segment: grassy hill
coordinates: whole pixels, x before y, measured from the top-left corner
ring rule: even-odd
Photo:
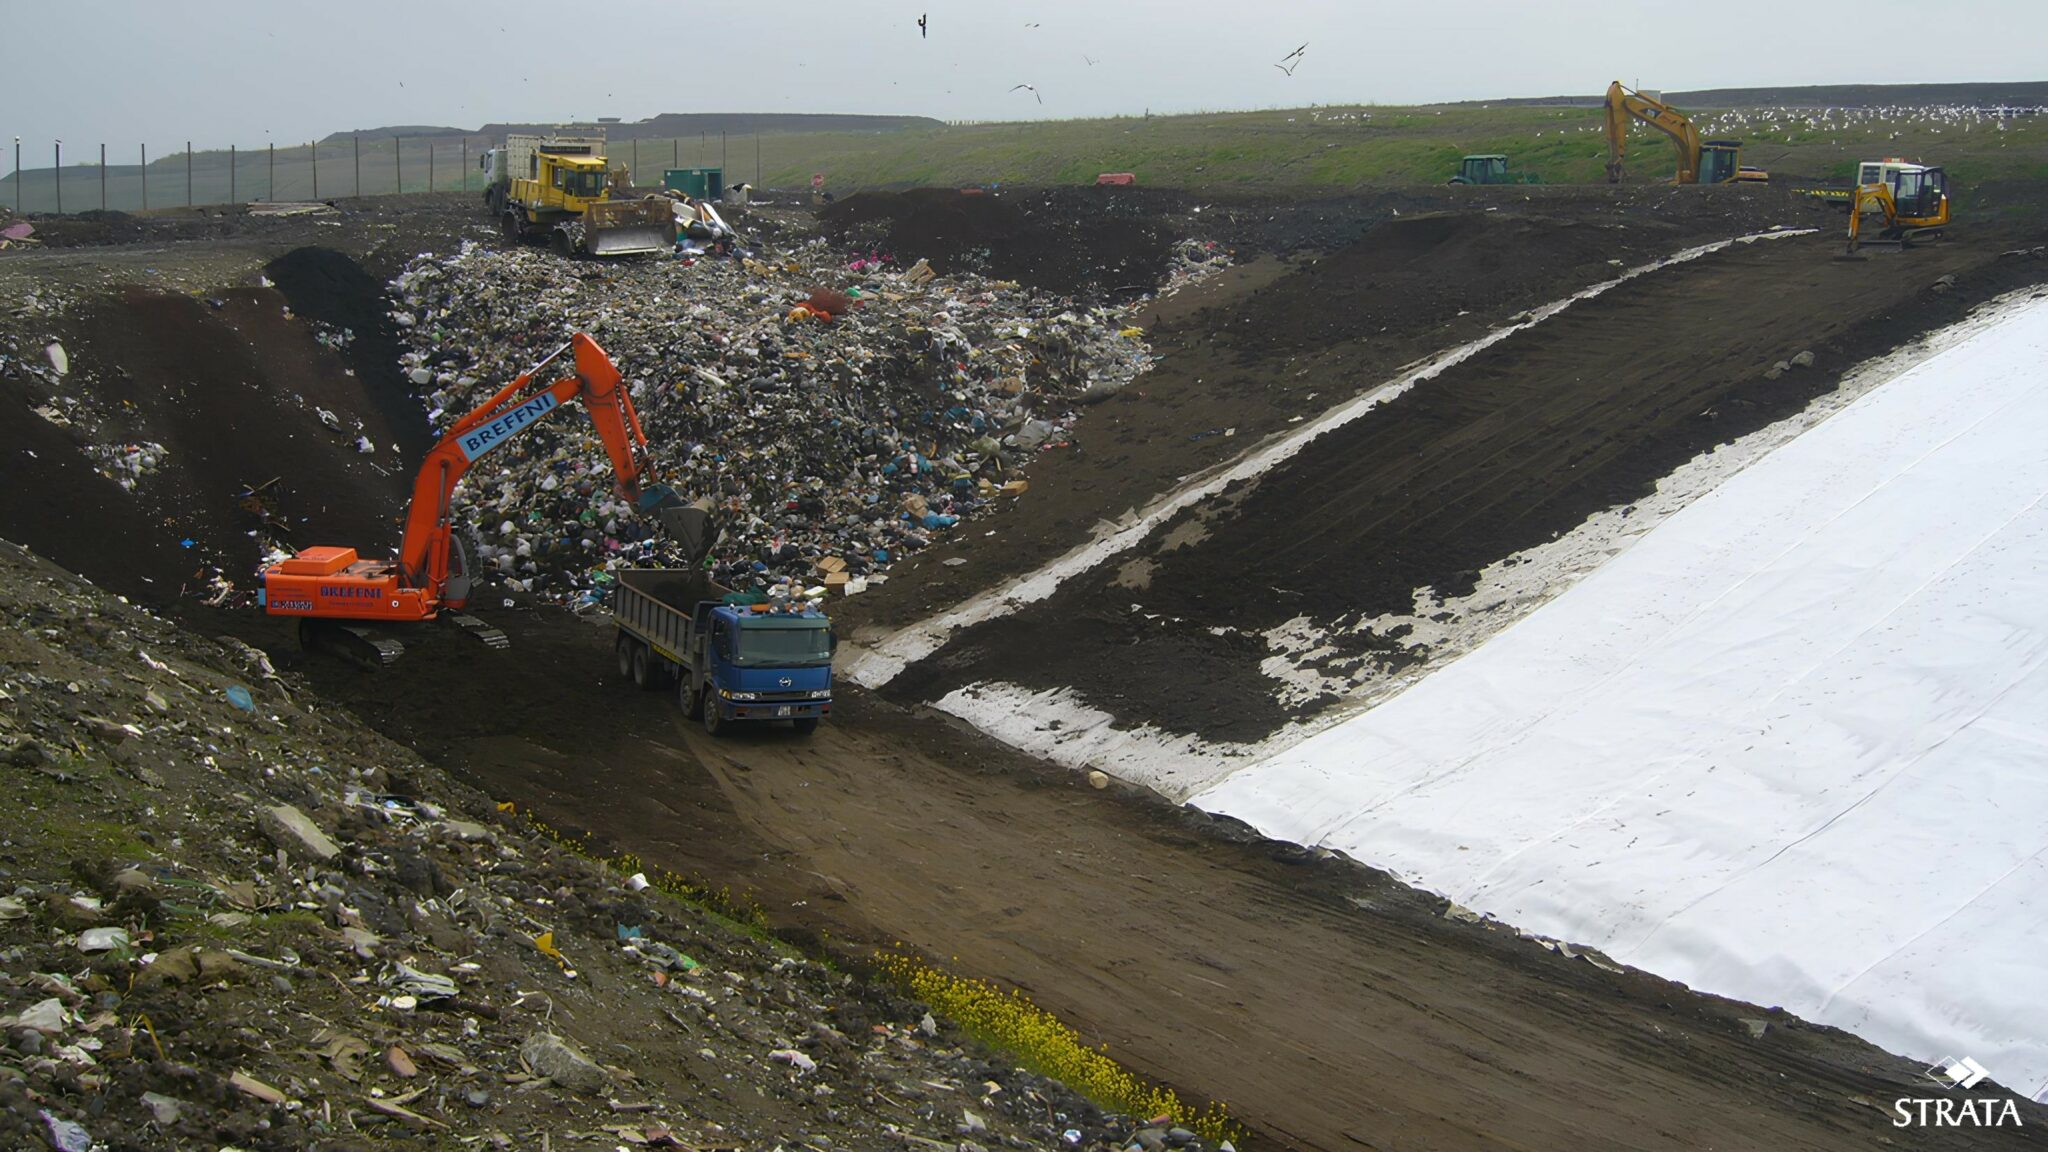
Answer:
[[[925,185],[1087,183],[1102,171],[1133,171],[1145,185],[1261,188],[1443,183],[1467,152],[1506,152],[1515,168],[1549,184],[1603,181],[1605,151],[1598,108],[1517,103],[1395,107],[1347,107],[949,126],[910,118],[871,118],[888,124],[802,130],[803,118],[779,118],[775,130],[750,134],[682,131],[679,119],[666,137],[627,138],[612,124],[612,158],[651,184],[667,166],[725,165],[729,183],[747,179],[771,188],[808,188],[814,172],[834,191]],[[1965,189],[1998,181],[2048,179],[2048,116],[1958,112],[1951,106],[1875,102],[1887,112],[1787,112],[1784,105],[1728,111],[1674,97],[1711,135],[1743,138],[1745,160],[1792,181],[1844,180],[1858,159],[1896,155],[1947,165],[1954,183]],[[385,134],[324,141],[318,148],[317,191],[311,146],[265,152],[241,152],[234,165],[233,198],[284,200],[425,190],[479,187],[473,161],[492,136],[396,139]],[[229,155],[203,152],[191,158],[192,203],[224,203],[230,199]],[[186,204],[187,160],[182,154],[153,160],[149,172],[149,206],[159,208]],[[1639,128],[1631,135],[1630,180],[1664,179],[1673,168],[1667,142]],[[74,210],[99,207],[99,171],[93,166],[65,167],[64,208]],[[128,164],[107,171],[107,206],[130,211],[142,206],[140,169]],[[29,211],[51,211],[56,193],[49,168],[24,173],[21,204]],[[14,204],[15,175],[0,179],[0,204]]]

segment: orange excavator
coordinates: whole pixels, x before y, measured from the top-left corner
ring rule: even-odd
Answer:
[[[260,602],[270,615],[300,618],[300,640],[306,647],[332,647],[361,662],[387,664],[403,653],[403,646],[362,626],[367,623],[407,623],[433,620],[446,609],[454,620],[494,648],[509,645],[503,633],[460,613],[471,591],[467,559],[450,514],[454,488],[472,465],[572,399],[581,398],[610,458],[618,494],[665,523],[682,502],[666,485],[642,486],[653,477],[647,442],[617,367],[591,337],[580,332],[459,421],[426,456],[417,476],[397,559],[365,561],[353,547],[310,547],[263,569]],[[565,351],[573,350],[573,371],[545,387],[534,388],[535,376]]]

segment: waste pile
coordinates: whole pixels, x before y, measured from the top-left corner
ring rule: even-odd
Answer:
[[[383,1147],[787,1149],[1153,1147],[1164,1137],[1134,1118],[1105,1116],[1069,1091],[967,1041],[921,1006],[790,951],[626,871],[596,863],[309,696],[252,647],[200,639],[0,541],[0,802],[10,814],[0,855],[0,1148],[191,1148],[364,1150]]]
[[[848,591],[1027,487],[1020,473],[1034,454],[1072,448],[1073,406],[1113,395],[1150,366],[1150,349],[1113,309],[973,275],[935,276],[929,265],[870,253],[854,259],[815,238],[757,258],[726,260],[680,258],[602,266],[566,261],[543,252],[465,246],[458,254],[416,258],[392,284],[395,321],[410,344],[402,360],[438,432],[579,331],[590,332],[622,369],[659,466],[657,478],[688,498],[711,498],[726,532],[711,560],[714,576],[740,591],[811,582],[822,568],[845,572]],[[595,603],[618,565],[672,564],[678,557],[613,489],[605,454],[579,413],[567,412],[480,461],[466,480],[458,514],[477,542],[481,569],[499,574],[507,587],[559,601]]]

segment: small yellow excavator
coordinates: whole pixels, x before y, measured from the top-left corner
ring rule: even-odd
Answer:
[[[1619,183],[1623,177],[1627,121],[1636,119],[1665,134],[1671,141],[1677,154],[1678,166],[1674,183],[1682,185],[1704,183],[1768,182],[1768,171],[1740,164],[1740,140],[1702,140],[1696,127],[1683,113],[1652,96],[1623,86],[1618,80],[1609,84],[1605,104],[1605,133],[1608,146],[1607,182]]]
[[[1862,243],[1896,244],[1903,250],[1916,237],[1936,235],[1951,222],[1944,169],[1896,161],[1861,165],[1859,180],[1877,177],[1858,184],[1850,205],[1847,252],[1853,255]],[[1873,209],[1884,217],[1884,225],[1877,236],[1865,241],[1861,236],[1863,215]]]

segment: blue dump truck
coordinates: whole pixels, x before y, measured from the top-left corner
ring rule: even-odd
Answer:
[[[831,710],[831,663],[836,642],[828,616],[815,608],[774,608],[744,603],[699,571],[675,569],[628,569],[617,572],[612,608],[617,630],[618,671],[645,691],[675,686],[683,710],[715,737],[735,722],[791,721],[798,732],[809,734]]]

